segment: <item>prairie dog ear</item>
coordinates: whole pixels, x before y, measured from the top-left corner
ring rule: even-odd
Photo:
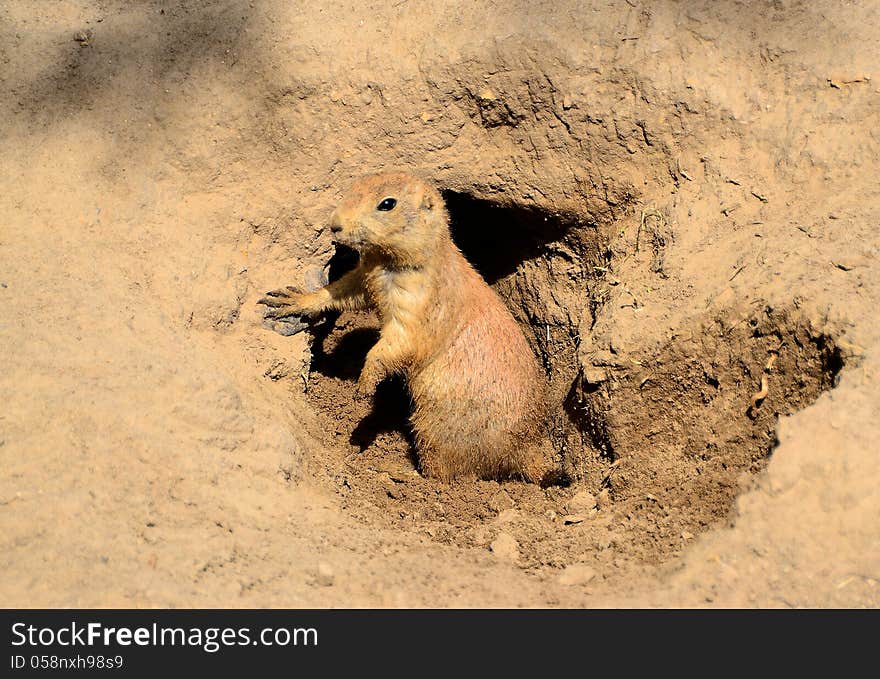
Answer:
[[[435,191],[426,187],[423,191],[420,204],[420,209],[429,211],[435,209],[437,205],[437,198],[435,195]]]

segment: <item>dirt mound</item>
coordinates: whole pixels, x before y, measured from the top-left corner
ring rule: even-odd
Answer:
[[[556,3],[385,3],[366,12],[328,5],[292,9],[284,2],[100,3],[85,0],[60,6],[11,1],[0,10],[0,135],[11,152],[0,160],[5,227],[0,233],[0,353],[1,563],[8,576],[0,600],[7,606],[327,606],[878,605],[878,388],[878,160],[877,9],[869,3]],[[360,173],[392,169],[419,172],[444,191],[457,244],[512,310],[545,369],[554,398],[549,431],[570,484],[543,489],[525,483],[437,483],[420,477],[406,421],[410,405],[404,384],[389,379],[370,405],[352,400],[354,382],[378,329],[367,312],[329,317],[310,330],[283,336],[262,320],[256,301],[265,290],[288,284],[315,286],[348,264],[323,227],[342,190]]]

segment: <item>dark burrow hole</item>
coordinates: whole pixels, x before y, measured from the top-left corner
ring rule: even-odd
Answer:
[[[566,407],[588,443],[581,459],[569,459],[574,474],[587,483],[608,488],[615,501],[633,502],[646,497],[666,508],[675,507],[691,530],[702,530],[726,518],[737,496],[748,486],[755,473],[764,469],[778,442],[776,429],[779,418],[800,411],[836,385],[845,358],[828,329],[815,327],[793,306],[782,308],[727,309],[690,321],[666,345],[634,353],[625,361],[597,357],[589,382],[582,375],[566,399]],[[601,464],[603,455],[611,464]]]
[[[532,522],[515,534],[522,548],[522,566],[538,566],[549,552],[561,559],[583,553],[585,545],[642,562],[661,563],[681,552],[688,538],[726,519],[737,496],[747,487],[743,481],[763,469],[777,441],[775,431],[779,417],[803,409],[834,384],[845,361],[832,336],[803,319],[796,308],[712,311],[679,327],[665,346],[630,347],[626,354],[590,357],[579,355],[579,331],[591,332],[609,294],[608,271],[619,284],[652,282],[657,274],[646,260],[643,270],[616,270],[607,237],[621,229],[551,214],[529,206],[505,206],[457,192],[445,191],[453,237],[467,258],[508,305],[546,369],[551,387],[550,436],[575,487],[542,490],[530,484],[508,483],[499,485]],[[400,465],[418,464],[407,420],[412,406],[404,383],[398,379],[384,381],[371,404],[353,403],[354,386],[367,352],[378,337],[376,317],[361,312],[328,318],[315,329],[312,370],[325,379],[311,393],[312,402],[329,417],[325,422],[357,452],[333,483],[356,510],[366,500],[398,527],[431,526],[432,539],[462,546],[479,544],[480,524],[498,514],[509,500],[495,501],[499,486],[488,481],[448,486],[416,476],[401,476]],[[564,514],[566,499],[579,491],[608,496],[603,508],[591,510],[599,518],[576,539],[574,529],[558,533],[554,522],[538,527],[537,518]],[[357,254],[339,247],[329,264],[329,278],[334,279],[356,264]],[[768,378],[771,392],[750,418],[745,411],[760,387],[762,374]]]
[[[468,260],[491,286],[500,280],[515,273],[524,261],[532,260],[546,253],[548,244],[561,240],[570,229],[577,225],[577,220],[565,215],[551,214],[545,210],[529,205],[504,205],[491,201],[477,198],[465,193],[447,190],[442,192],[450,217],[450,229],[453,240]]]

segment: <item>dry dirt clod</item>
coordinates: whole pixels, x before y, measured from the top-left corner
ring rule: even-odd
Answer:
[[[608,380],[608,376],[606,370],[602,368],[590,367],[586,367],[583,371],[583,380],[585,384],[592,385],[599,385]]]
[[[596,505],[601,512],[607,509],[612,505],[612,501],[609,490],[605,488],[597,495],[596,500]]]
[[[392,481],[397,484],[404,484],[412,481],[414,477],[417,473],[414,469],[399,465],[389,463],[380,465],[376,470],[382,477],[386,476]]]
[[[505,509],[499,513],[495,520],[498,523],[509,523],[515,521],[520,518],[520,514],[517,510],[513,509]]]
[[[496,512],[502,512],[505,510],[515,508],[515,503],[506,491],[502,489],[495,493],[489,500],[489,507]]]
[[[490,542],[491,532],[490,526],[482,525],[477,525],[470,532],[470,536],[474,544],[477,545],[487,547]]]
[[[516,539],[510,535],[502,532],[494,539],[490,545],[490,551],[498,557],[505,560],[514,561],[519,560],[519,545]]]
[[[560,584],[568,586],[585,585],[592,581],[596,576],[595,570],[587,564],[578,563],[566,566],[559,576],[558,581]]]
[[[378,473],[376,478],[379,483],[388,496],[393,499],[399,499],[400,497],[401,491],[398,484],[388,472],[383,471]]]
[[[572,514],[577,514],[588,511],[596,507],[597,501],[596,497],[588,491],[582,490],[569,499],[565,506],[566,510]]]
[[[335,579],[335,575],[332,566],[325,562],[320,562],[317,566],[315,580],[316,584],[320,586],[326,587],[333,586]]]

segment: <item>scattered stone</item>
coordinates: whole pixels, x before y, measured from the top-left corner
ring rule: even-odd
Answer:
[[[520,515],[518,511],[514,509],[505,509],[499,513],[495,520],[498,523],[509,523],[517,520]]]
[[[584,368],[583,377],[584,384],[595,385],[604,383],[608,378],[606,370],[601,367],[588,366]]]
[[[309,323],[301,317],[292,316],[279,319],[272,319],[264,318],[262,321],[262,327],[275,332],[283,336],[287,337],[295,335],[309,327]]]
[[[498,534],[489,546],[490,550],[500,558],[507,560],[514,561],[518,560],[519,556],[519,545],[515,538],[508,534],[503,532]]]
[[[577,493],[571,498],[568,501],[565,506],[566,509],[569,513],[576,514],[583,512],[587,512],[595,507],[597,503],[596,497],[591,493],[585,490]]]
[[[599,510],[605,510],[609,508],[612,504],[609,490],[606,488],[599,493],[596,498],[596,505]]]
[[[690,531],[684,530],[681,534],[682,539],[687,540],[685,541],[690,540],[694,538],[694,534]]]
[[[408,467],[401,465],[396,465],[389,463],[379,466],[375,471],[386,474],[395,484],[404,484],[412,481],[414,476],[418,476],[417,472],[412,467]]]
[[[327,562],[319,562],[317,568],[315,582],[320,586],[328,587],[334,585],[335,575],[333,569]]]
[[[321,267],[314,266],[307,269],[304,273],[304,277],[305,290],[308,292],[314,292],[320,289],[329,283],[329,276],[328,271]],[[314,190],[320,187],[313,187]]]
[[[575,586],[576,585],[586,585],[595,578],[596,574],[595,570],[587,564],[578,563],[580,564],[572,564],[566,567],[559,576],[559,583],[563,585]]]
[[[515,507],[515,503],[506,491],[502,489],[495,493],[489,500],[488,505],[493,510],[499,512]]]

